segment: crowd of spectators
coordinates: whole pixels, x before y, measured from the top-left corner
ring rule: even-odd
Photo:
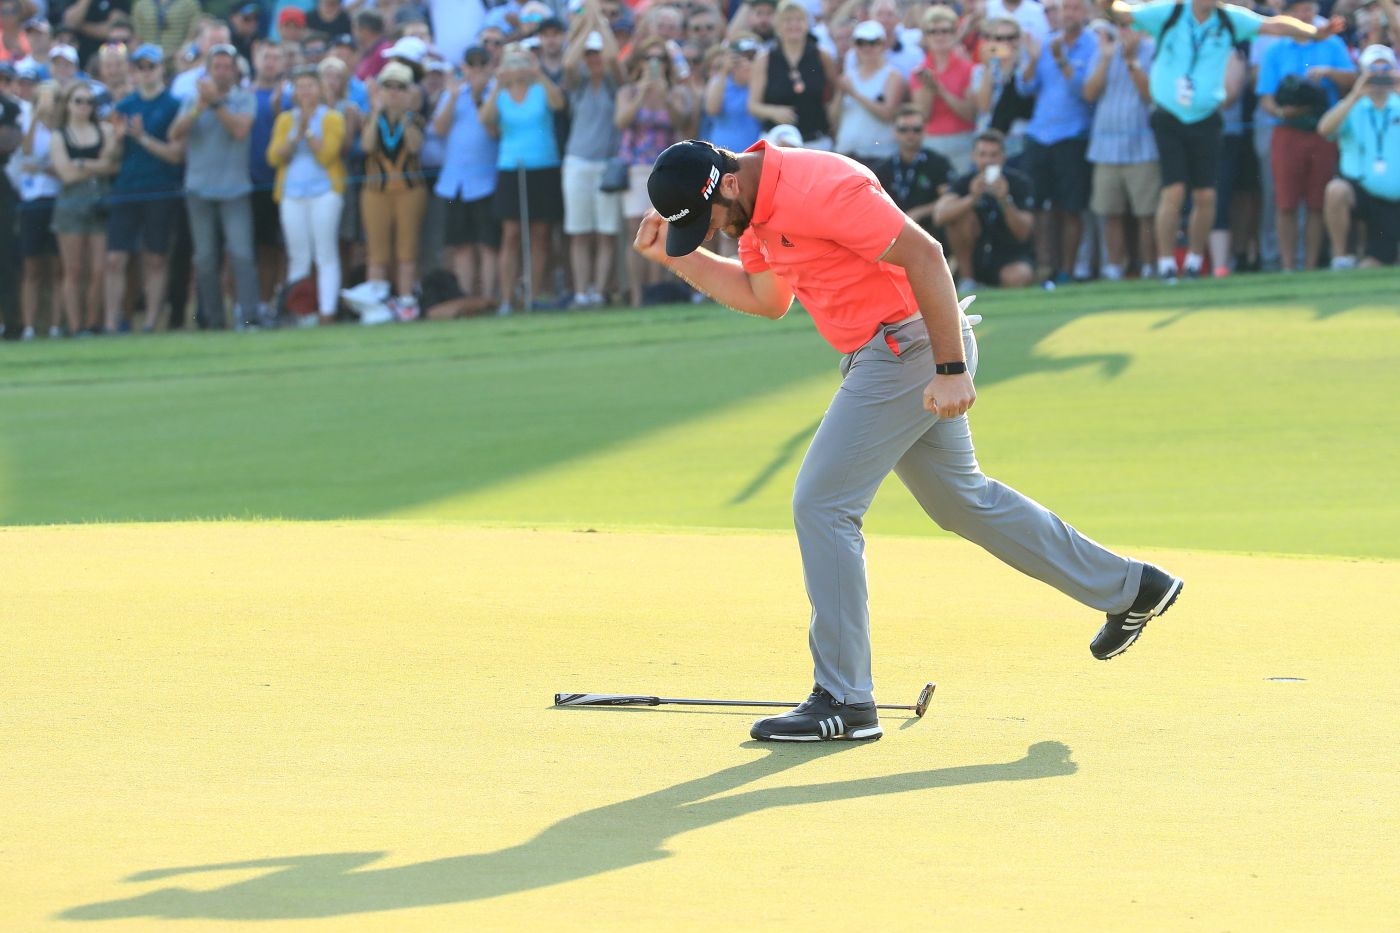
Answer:
[[[687,299],[687,286],[623,248],[649,206],[645,184],[652,161],[672,142],[696,135],[737,151],[758,142],[833,150],[868,165],[899,206],[941,239],[956,267],[960,290],[1136,277],[1143,279],[1395,263],[1400,232],[1400,97],[1394,89],[1400,21],[1394,0],[1273,0],[1250,8],[1168,0],[963,0],[327,0],[0,0],[0,256],[18,273],[0,277],[6,337],[23,339],[169,329],[370,322]],[[735,244],[722,238],[711,247],[732,256]]]

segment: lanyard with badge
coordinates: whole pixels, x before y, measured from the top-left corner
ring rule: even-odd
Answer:
[[[1178,105],[1184,108],[1191,108],[1194,102],[1195,89],[1192,74],[1197,64],[1200,52],[1210,35],[1210,25],[1214,17],[1203,27],[1198,38],[1194,16],[1191,16],[1188,25],[1188,33],[1191,46],[1191,55],[1189,64],[1185,74],[1178,78],[1176,89],[1176,98]]]
[[[1387,167],[1384,157],[1384,142],[1386,131],[1390,121],[1388,104],[1378,112],[1373,108],[1368,118],[1375,136],[1375,158],[1372,168],[1372,175],[1384,175]],[[1379,122],[1374,118],[1379,114]]]

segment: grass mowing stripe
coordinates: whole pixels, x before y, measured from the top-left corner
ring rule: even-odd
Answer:
[[[749,320],[711,307],[684,306],[643,311],[534,316],[406,327],[37,343],[5,348],[8,374],[0,392],[0,519],[13,523],[223,516],[330,518],[405,514],[504,523],[787,528],[791,478],[812,425],[836,384],[835,358],[799,311],[776,323]],[[1391,363],[1400,319],[1379,303],[1398,278],[1385,274],[1309,275],[1187,283],[1176,289],[1141,284],[989,294],[975,308],[985,314],[976,429],[991,472],[1042,499],[1106,540],[1261,551],[1400,556],[1370,529],[1395,508],[1386,478],[1398,441],[1377,429],[1400,385]],[[872,528],[928,534],[929,525],[892,482],[877,501]],[[1315,369],[1327,371],[1328,394],[1297,395]],[[1290,301],[1254,302],[1287,290]]]

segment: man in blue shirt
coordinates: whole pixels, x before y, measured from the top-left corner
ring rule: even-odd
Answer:
[[[121,164],[112,188],[108,218],[105,282],[105,327],[108,334],[122,329],[122,307],[126,292],[126,274],[131,254],[141,252],[145,311],[143,331],[153,332],[166,298],[168,260],[173,232],[183,207],[182,193],[184,145],[169,139],[169,131],[181,108],[180,101],[169,92],[164,83],[164,56],[160,45],[145,44],[130,54],[137,89],[115,104],[115,127],[123,134]]]
[[[1305,43],[1290,39],[1277,40],[1266,52],[1260,67],[1256,88],[1262,109],[1279,121],[1270,144],[1270,163],[1275,189],[1275,219],[1282,269],[1293,270],[1296,261],[1298,229],[1297,214],[1299,205],[1306,203],[1305,246],[1305,268],[1315,267],[1321,251],[1323,228],[1322,219],[1325,188],[1337,172],[1337,145],[1315,132],[1318,120],[1356,80],[1356,72],[1341,37],[1332,36],[1323,41]],[[1311,22],[1317,13],[1317,0],[1286,0],[1284,12],[1304,22]]]
[[[1341,148],[1358,168],[1356,184],[1338,177],[1327,188],[1327,217],[1334,251],[1334,269],[1356,265],[1355,258],[1346,252],[1346,240],[1352,209],[1366,225],[1367,235],[1362,266],[1394,265],[1400,248],[1400,96],[1395,90],[1400,71],[1394,51],[1380,44],[1367,47],[1360,56],[1361,75],[1346,98],[1330,109],[1320,120],[1317,129],[1320,134],[1337,137]]]
[[[1040,258],[1052,267],[1052,282],[1069,282],[1082,234],[1081,214],[1088,206],[1092,171],[1086,157],[1093,107],[1084,97],[1084,83],[1098,48],[1094,36],[1084,29],[1088,12],[1088,0],[1064,0],[1061,10],[1062,31],[1051,34],[1042,50],[1030,34],[1026,34],[1027,62],[1017,76],[1017,90],[1024,96],[1035,96],[1035,105],[1029,125],[1023,166],[1030,178],[1037,201],[1038,238],[1043,247]]]
[[[1159,274],[1167,283],[1175,283],[1178,272],[1174,251],[1187,186],[1193,192],[1184,271],[1189,278],[1199,275],[1215,210],[1215,186],[1219,169],[1224,122],[1218,111],[1225,98],[1225,72],[1234,46],[1262,33],[1315,41],[1337,34],[1346,25],[1339,17],[1321,29],[1287,16],[1262,17],[1245,8],[1208,0],[1158,0],[1138,6],[1113,0],[1109,15],[1157,38],[1158,47],[1149,78],[1149,90],[1157,108],[1151,120],[1161,159],[1163,190],[1156,217]]]

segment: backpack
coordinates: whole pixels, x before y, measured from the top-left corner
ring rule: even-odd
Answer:
[[[1164,24],[1157,37],[1157,41],[1159,48],[1166,34],[1182,17],[1186,3],[1182,0],[1178,0],[1173,10]],[[1221,6],[1217,4],[1216,13],[1224,31],[1229,35],[1231,48],[1239,44],[1233,24]]]

